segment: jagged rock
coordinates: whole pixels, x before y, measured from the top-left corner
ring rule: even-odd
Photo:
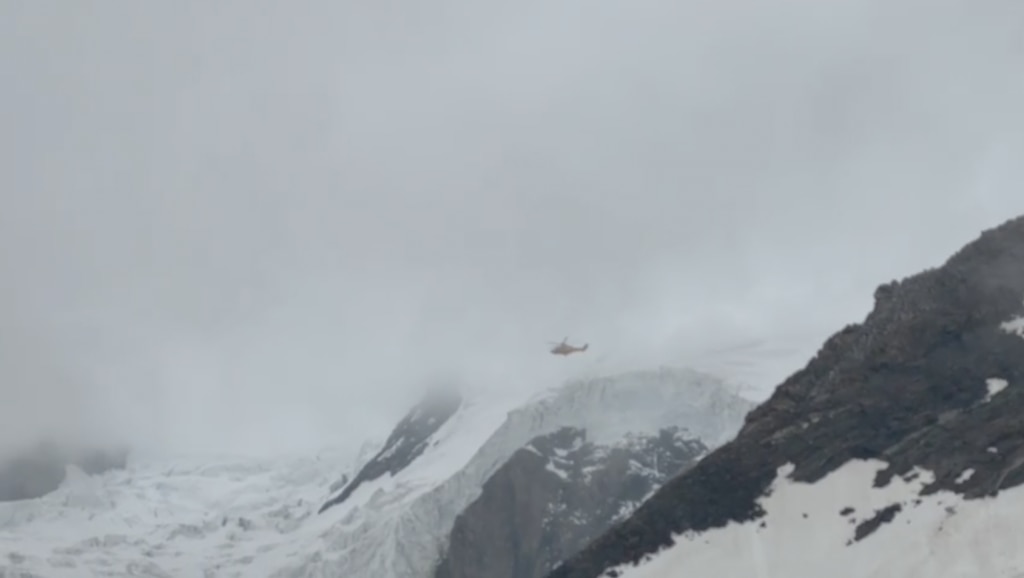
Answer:
[[[757,500],[765,493],[782,464],[794,463],[793,480],[815,482],[851,459],[879,458],[891,465],[874,480],[877,487],[919,465],[935,473],[935,481],[923,491],[950,490],[971,498],[986,496],[1024,482],[1024,429],[1019,426],[1024,406],[1024,304],[1024,217],[985,232],[940,266],[876,290],[876,305],[863,323],[849,326],[830,337],[812,360],[780,385],[769,400],[750,413],[737,437],[664,486],[629,519],[588,545],[586,549],[550,574],[550,578],[596,578],[609,568],[635,562],[673,542],[673,534],[707,529],[763,516]],[[1005,380],[1009,387],[990,400],[988,387],[991,379]],[[957,479],[967,467],[975,473],[958,485]]]
[[[658,434],[629,436],[615,445],[599,445],[586,441],[586,431],[578,428],[563,428],[553,433],[535,438],[527,447],[518,451],[484,484],[481,496],[458,517],[450,537],[447,552],[435,573],[435,578],[529,578],[542,577],[558,563],[576,552],[615,522],[624,518],[666,480],[694,464],[708,449],[700,440],[690,439],[676,427],[662,429]]]
[[[386,474],[394,475],[411,463],[424,452],[432,435],[439,430],[458,409],[461,403],[461,396],[453,390],[441,390],[430,395],[401,420],[387,439],[384,446],[337,495],[323,504],[319,511],[321,513],[343,502],[363,484],[377,479]]]

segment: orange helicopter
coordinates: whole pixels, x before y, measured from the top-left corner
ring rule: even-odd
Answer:
[[[567,344],[568,336],[561,342],[556,344],[551,342],[554,346],[550,351],[551,354],[558,355],[567,356],[574,353],[583,352],[587,351],[589,344],[585,343],[582,347],[578,347]]]

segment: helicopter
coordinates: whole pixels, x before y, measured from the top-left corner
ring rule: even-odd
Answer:
[[[567,344],[568,337],[565,337],[562,342],[555,344],[554,342],[550,342],[554,347],[550,350],[550,354],[566,356],[575,353],[587,351],[589,344],[586,343],[580,347],[578,347]]]

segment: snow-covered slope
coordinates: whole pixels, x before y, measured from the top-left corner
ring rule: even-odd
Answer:
[[[751,404],[735,395],[716,378],[693,371],[666,368],[570,383],[517,408],[501,403],[479,403],[468,399],[430,436],[423,453],[402,468],[360,484],[346,499],[323,512],[322,516],[336,522],[275,577],[418,578],[429,575],[440,554],[457,515],[479,495],[483,484],[513,453],[538,436],[569,426],[588,430],[588,439],[597,443],[620,440],[630,432],[657,432],[660,428],[683,424],[689,433],[713,448],[733,436]]]
[[[443,436],[439,434],[462,403],[461,397],[454,391],[434,392],[411,411],[394,429],[381,450],[363,465],[353,479],[342,488],[340,492],[325,503],[318,512],[321,513],[335,506],[344,504],[360,489],[386,477],[393,480],[426,452],[439,444]],[[445,458],[443,451],[430,451],[430,458],[437,459],[439,455]],[[445,449],[451,450],[450,443]]]
[[[1024,522],[1024,488],[1016,487],[1001,493],[999,497],[970,500],[948,490],[921,496],[922,490],[936,479],[931,471],[915,469],[916,476],[897,479],[883,489],[872,486],[873,478],[889,464],[875,460],[853,460],[813,485],[786,478],[793,470],[792,464],[782,467],[768,495],[759,501],[766,519],[732,524],[711,531],[683,534],[671,548],[657,554],[640,566],[625,565],[607,571],[604,576],[622,578],[663,578],[693,576],[809,577],[840,576],[844,578],[948,578],[989,577],[1021,578],[1024,574],[1022,526]]]
[[[38,499],[0,504],[0,576],[57,578],[89,576],[317,578],[422,578],[430,575],[458,514],[480,494],[483,483],[518,450],[537,437],[567,427],[585,428],[590,441],[622,442],[628,432],[656,432],[664,427],[685,425],[687,438],[698,438],[711,447],[734,435],[751,405],[711,376],[685,370],[663,369],[574,382],[528,400],[511,393],[506,399],[445,398],[430,397],[411,411],[384,443],[364,445],[358,468],[344,468],[354,456],[337,454],[259,460],[226,456],[132,456],[126,469],[90,477],[73,468],[59,490]]]
[[[1023,216],[987,231],[937,268],[877,288],[874,309],[861,324],[848,326],[831,337],[808,364],[780,385],[769,400],[749,413],[739,435],[663,486],[632,515],[550,573],[548,578],[678,578],[704,575],[872,578],[916,576],[942,577],[993,576],[1024,578],[1023,522],[1014,517],[1024,503],[1024,426],[1024,341],[1020,327],[1024,313],[1024,221]]]
[[[0,577],[79,578],[86,576],[144,576],[149,578],[238,577],[267,576],[286,556],[324,531],[329,521],[316,519],[315,511],[326,495],[326,488],[339,475],[337,464],[346,460],[346,454],[326,451],[317,457],[285,457],[263,460],[225,456],[175,456],[131,458],[127,468],[89,477],[73,466],[60,489],[42,498],[0,504]]]

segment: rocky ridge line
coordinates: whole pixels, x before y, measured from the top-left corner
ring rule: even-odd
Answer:
[[[673,543],[673,536],[755,519],[764,515],[757,503],[783,464],[794,463],[793,479],[813,483],[851,459],[882,459],[890,465],[874,480],[877,487],[919,465],[935,473],[935,480],[923,491],[951,490],[973,499],[1024,483],[1024,430],[1020,426],[1024,398],[1024,216],[987,231],[940,266],[877,288],[874,309],[862,323],[848,326],[829,338],[810,363],[784,381],[767,401],[750,413],[737,437],[664,486],[628,520],[612,529],[550,574],[550,578],[598,578],[609,568],[634,563]],[[960,474],[971,467],[975,474],[958,484]],[[992,397],[993,382],[1005,388]]]

